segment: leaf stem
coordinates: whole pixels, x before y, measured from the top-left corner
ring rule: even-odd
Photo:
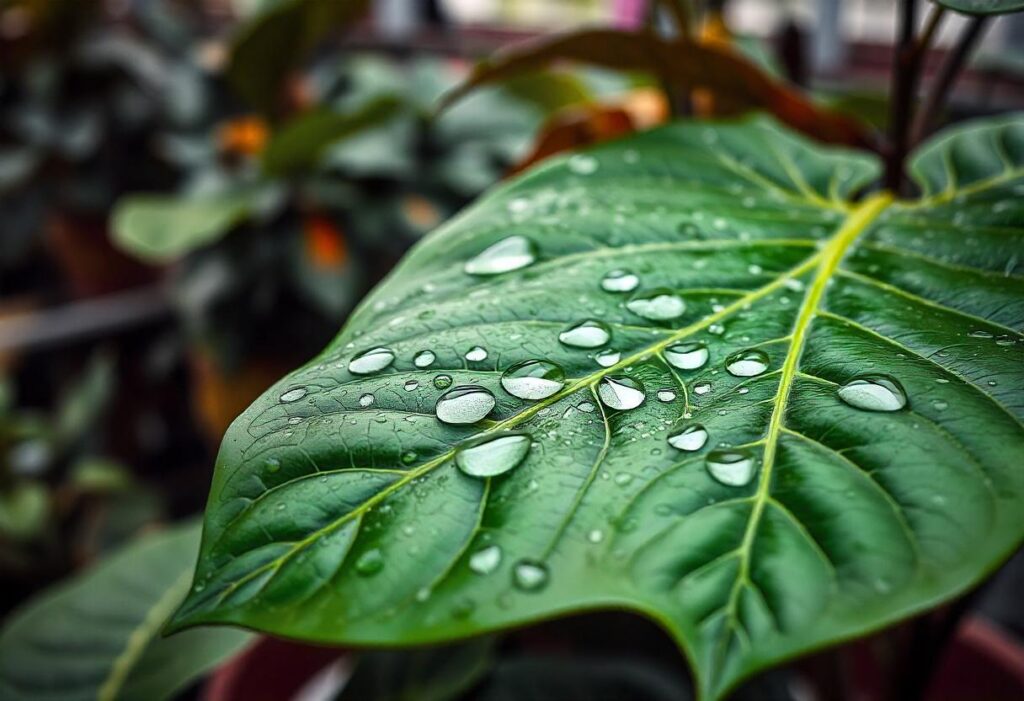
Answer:
[[[898,42],[894,50],[889,110],[889,149],[886,162],[885,184],[887,188],[896,194],[900,194],[904,179],[904,163],[908,149],[909,137],[909,126],[912,120],[913,98],[916,83],[915,66],[920,63],[918,47],[914,42],[914,29],[916,24],[917,6],[916,0],[902,0],[900,7],[900,21]]]
[[[969,55],[988,25],[989,16],[975,16],[960,37],[952,51],[946,56],[933,85],[914,123],[912,143],[918,143],[931,132],[939,115],[943,110],[950,92]]]

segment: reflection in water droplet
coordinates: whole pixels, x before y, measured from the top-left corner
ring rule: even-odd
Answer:
[[[591,319],[578,322],[568,327],[559,334],[559,341],[565,345],[577,348],[598,348],[608,343],[611,338],[611,330],[604,322]]]
[[[706,468],[711,476],[717,481],[728,486],[743,486],[749,483],[755,474],[755,462],[753,457],[748,451],[740,449],[718,449],[708,453],[705,459]]]
[[[708,433],[702,425],[698,424],[691,424],[669,435],[667,440],[672,447],[684,451],[690,452],[699,450],[706,444],[708,437]]]
[[[700,342],[675,343],[664,349],[663,354],[669,364],[678,369],[688,370],[701,368],[706,364],[709,358],[709,351],[705,344]]]
[[[468,351],[465,355],[466,360],[474,362],[484,361],[488,356],[488,351],[484,348],[480,346],[475,346]]]
[[[658,400],[665,403],[671,402],[675,400],[677,395],[673,390],[667,389],[661,389],[663,390],[658,390],[657,395]]]
[[[700,395],[708,394],[712,390],[712,386],[710,382],[703,381],[695,384],[693,388],[695,394]]]
[[[641,405],[645,398],[644,389],[641,383],[624,375],[616,375],[603,377],[599,383],[598,394],[601,402],[613,410],[631,410]]]
[[[355,564],[355,568],[357,573],[363,576],[371,576],[380,572],[384,566],[384,557],[379,549],[374,548],[366,551],[358,557]]]
[[[755,349],[749,349],[734,353],[727,357],[726,362],[726,370],[731,374],[738,377],[751,377],[759,375],[765,372],[769,365],[769,358],[765,352]]]
[[[375,347],[367,350],[357,355],[351,359],[348,365],[348,369],[350,373],[361,375],[371,374],[382,370],[390,365],[394,361],[395,357],[394,353],[389,349],[384,347]]]
[[[486,575],[495,571],[500,564],[502,557],[502,551],[500,547],[496,545],[491,545],[481,549],[471,555],[469,561],[469,568],[477,574]]]
[[[629,292],[635,289],[639,285],[640,281],[638,276],[630,270],[622,269],[617,269],[609,272],[603,277],[600,284],[602,289],[609,292]]]
[[[487,248],[475,257],[465,263],[464,270],[468,274],[481,276],[494,275],[521,269],[535,262],[537,255],[536,246],[531,240],[523,236],[515,235],[499,241]]]
[[[526,458],[531,446],[531,437],[525,434],[503,434],[498,436],[471,440],[458,446],[455,453],[455,463],[462,472],[473,477],[491,477],[503,474],[518,466]]]
[[[306,396],[307,392],[306,388],[296,388],[284,392],[279,398],[280,402],[285,403],[290,403],[298,400]]]
[[[676,319],[684,313],[686,308],[685,301],[673,291],[666,288],[660,288],[639,294],[630,299],[626,304],[627,309],[645,319],[656,321],[667,321]]]
[[[545,587],[548,581],[549,577],[547,566],[541,562],[527,559],[523,559],[516,563],[513,570],[513,581],[516,587],[524,591],[537,591]]]
[[[452,380],[451,376],[444,374],[440,374],[434,377],[433,382],[435,388],[440,389],[446,389],[452,385]]]
[[[426,368],[431,366],[435,362],[436,356],[431,350],[423,350],[418,352],[414,358],[414,365],[418,368]]]
[[[597,363],[602,367],[610,367],[618,363],[621,358],[621,353],[613,349],[598,352],[594,357]]]
[[[436,403],[435,410],[438,419],[445,423],[452,424],[472,424],[484,418],[495,407],[495,399],[492,393],[483,387],[471,385],[463,385],[452,389],[440,397]]]
[[[863,374],[854,378],[838,389],[838,395],[840,399],[849,405],[862,410],[889,412],[901,410],[907,405],[906,394],[899,382],[890,376],[881,374]]]
[[[419,385],[419,382],[415,380],[409,380],[405,382],[404,387],[405,391],[413,391],[417,389]]]
[[[558,392],[564,385],[564,372],[560,366],[550,361],[538,360],[528,360],[516,364],[508,368],[503,374],[501,380],[502,387],[510,394],[518,398],[533,401],[547,398]]]
[[[373,394],[367,393],[360,396],[359,401],[359,405],[364,408],[372,406],[375,402],[375,398]]]

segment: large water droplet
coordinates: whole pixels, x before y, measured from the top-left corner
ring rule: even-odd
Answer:
[[[704,426],[697,424],[692,424],[670,434],[667,439],[670,445],[675,448],[684,451],[691,452],[699,450],[706,444],[708,437],[708,433]]]
[[[384,566],[384,557],[379,549],[374,548],[366,551],[358,557],[355,563],[355,568],[357,573],[363,576],[371,576],[380,572]]]
[[[414,365],[418,368],[426,368],[431,366],[435,361],[436,357],[435,353],[429,350],[423,350],[418,352],[414,358]]]
[[[464,264],[464,271],[469,274],[482,276],[499,274],[521,269],[535,262],[537,255],[536,245],[529,239],[520,235],[514,235],[506,238],[492,245]]]
[[[907,404],[906,393],[898,381],[889,376],[881,374],[863,374],[854,378],[838,389],[839,398],[849,405],[862,410],[888,412],[902,410]]]
[[[558,392],[564,385],[565,375],[561,367],[553,362],[541,360],[528,360],[516,364],[508,368],[503,374],[501,380],[502,387],[510,394],[518,398],[533,401],[547,398]]]
[[[480,346],[475,346],[468,351],[465,355],[466,360],[474,362],[479,362],[487,359],[488,355],[488,351],[484,348]]]
[[[469,568],[477,574],[486,575],[495,571],[500,564],[502,557],[502,549],[497,545],[492,545],[483,548],[477,551],[470,556],[469,563]]]
[[[287,391],[280,395],[279,400],[283,403],[289,403],[297,401],[306,396],[307,392],[306,388],[296,388]]]
[[[748,451],[740,449],[718,449],[708,453],[705,459],[706,467],[710,475],[717,481],[728,486],[743,486],[749,483],[755,474],[755,462],[753,457]]]
[[[673,291],[666,288],[660,288],[636,295],[626,303],[627,309],[645,319],[656,321],[667,321],[676,319],[682,315],[686,309],[685,301]]]
[[[678,369],[691,370],[703,367],[709,359],[709,351],[706,345],[700,342],[686,342],[673,344],[664,349],[663,354],[669,364]]]
[[[472,424],[484,418],[495,407],[495,399],[492,393],[483,387],[471,385],[462,385],[452,389],[440,397],[436,403],[435,410],[438,419],[445,423],[452,424]]]
[[[455,463],[462,472],[473,477],[491,477],[503,474],[518,466],[525,458],[531,447],[531,437],[524,434],[504,434],[498,436],[472,440],[458,446],[455,455]]]
[[[559,334],[559,341],[565,345],[577,348],[598,348],[608,343],[611,338],[611,329],[603,322],[591,319],[578,322],[568,327]]]
[[[623,269],[617,269],[609,272],[603,277],[600,284],[602,289],[609,292],[629,292],[635,289],[640,283],[640,279],[636,274],[629,270]]]
[[[769,359],[766,353],[760,350],[754,349],[749,349],[736,352],[726,358],[726,370],[731,374],[738,377],[751,377],[759,375],[765,372],[769,365]]]
[[[357,355],[350,360],[348,367],[349,372],[360,375],[372,374],[386,368],[394,361],[395,357],[394,353],[390,349],[383,347],[376,347],[365,351]]]
[[[544,563],[534,560],[524,559],[517,562],[513,570],[513,581],[516,587],[524,591],[538,591],[546,586],[549,576],[547,567]]]
[[[602,378],[598,388],[598,395],[603,404],[615,410],[631,410],[641,405],[645,399],[644,389],[641,383],[624,375],[615,375]]]

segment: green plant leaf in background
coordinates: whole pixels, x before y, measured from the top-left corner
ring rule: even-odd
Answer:
[[[1018,259],[1024,240],[1024,118],[1012,117],[958,128],[922,149],[911,165],[924,194],[916,201],[895,201],[886,192],[852,200],[880,174],[875,157],[813,145],[766,118],[719,124],[680,123],[547,163],[488,195],[429,237],[372,293],[325,352],[272,388],[232,425],[218,457],[194,588],[173,620],[172,629],[213,622],[234,623],[304,640],[351,644],[413,644],[457,638],[585,609],[616,607],[646,613],[672,634],[691,660],[701,698],[719,698],[746,676],[795,655],[885,626],[966,591],[1000,563],[1024,537],[1024,425],[1022,342],[1024,284]]]
[[[193,522],[162,533],[146,536],[80,576],[40,595],[6,619],[0,635],[0,698],[10,701],[46,699],[52,701],[79,699],[160,701],[242,648],[253,636],[242,631],[220,628],[198,629],[173,638],[160,638],[160,626],[186,594],[199,536],[199,523]]]
[[[978,15],[1000,14],[1016,12],[1024,9],[1024,1],[1020,0],[933,0],[939,4],[962,13]]]

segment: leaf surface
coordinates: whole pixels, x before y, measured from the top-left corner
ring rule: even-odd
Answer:
[[[10,616],[0,633],[0,697],[8,701],[68,701],[80,699],[156,701],[167,697],[247,644],[252,636],[239,630],[202,628],[168,639],[160,638],[160,627],[186,594],[199,536],[198,522],[164,533],[144,537],[90,571],[40,596]]]
[[[981,15],[1000,14],[1016,12],[1024,9],[1024,1],[1020,0],[935,0],[939,4],[949,8],[966,14]]]
[[[613,607],[640,611],[661,623],[688,653],[702,698],[719,698],[742,679],[786,658],[884,626],[962,592],[990,571],[1022,541],[1024,366],[1020,361],[1024,312],[1022,176],[1024,121],[1018,117],[964,127],[927,145],[911,164],[924,196],[907,203],[881,193],[851,202],[880,172],[874,157],[815,146],[764,118],[714,125],[680,123],[553,161],[496,190],[427,238],[367,299],[324,353],[280,382],[233,423],[217,460],[195,589],[172,625],[225,621],[313,641],[395,645],[452,639],[585,609]],[[548,397],[530,402],[505,391],[502,373],[535,358],[559,364],[565,385]],[[438,419],[437,403],[452,387],[468,385],[491,391],[495,407],[478,423],[452,425]],[[565,329],[588,319],[607,325],[608,342],[588,350],[563,343]],[[700,342],[709,350],[706,364],[686,370],[672,346]],[[455,454],[457,446],[504,437],[503,450]],[[668,439],[696,423],[708,433],[706,443],[687,439],[674,448]],[[639,278],[633,291],[606,291],[629,286],[624,269]]]

